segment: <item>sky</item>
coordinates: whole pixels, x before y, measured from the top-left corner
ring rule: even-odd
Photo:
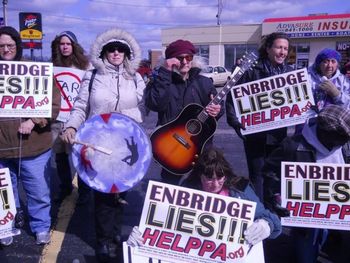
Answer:
[[[262,23],[265,18],[275,18],[301,16],[320,13],[337,14],[350,13],[350,1],[344,0],[314,0],[310,1],[302,0],[257,0],[251,1],[245,0],[121,0],[8,0],[7,9],[7,24],[19,30],[19,12],[40,12],[42,17],[43,43],[42,56],[51,57],[50,45],[55,36],[61,32],[67,30],[74,32],[85,51],[89,53],[90,47],[97,35],[113,27],[119,27],[131,33],[139,43],[143,51],[143,58],[147,58],[149,49],[161,49],[161,28],[168,28],[194,26],[217,26],[218,2],[222,1],[222,10],[219,17],[221,25]],[[40,50],[34,50],[34,56],[41,56]],[[29,54],[29,50],[25,50],[25,54]],[[3,5],[0,10],[3,12]]]

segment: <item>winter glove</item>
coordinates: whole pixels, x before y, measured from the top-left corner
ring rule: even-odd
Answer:
[[[142,234],[139,230],[137,226],[134,226],[131,233],[130,233],[129,237],[127,241],[127,245],[132,246],[130,247],[142,246],[144,243],[144,239],[142,238]]]
[[[267,221],[263,219],[257,219],[259,220],[255,220],[253,224],[247,228],[244,233],[245,237],[245,239],[249,245],[254,245],[265,239],[270,236],[271,232],[271,230]]]
[[[264,197],[264,204],[266,208],[275,213],[280,217],[289,217],[290,215],[290,211],[286,208],[281,206],[281,197],[279,193],[271,194],[273,193],[266,193]]]
[[[246,140],[246,138],[243,134],[242,136],[241,129],[246,130],[246,129],[239,121],[235,121],[232,127],[233,127],[233,128],[238,136],[244,141]]]
[[[324,80],[319,86],[320,89],[324,91],[327,95],[333,98],[339,96],[340,94],[340,92],[334,84],[329,80]]]

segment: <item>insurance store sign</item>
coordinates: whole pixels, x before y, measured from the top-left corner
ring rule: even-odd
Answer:
[[[279,18],[271,18],[263,20],[262,29],[262,34],[265,35],[269,34],[273,32],[284,32],[288,34],[292,38],[302,38],[325,37],[343,37],[350,36],[350,14],[341,14],[337,15],[325,15],[313,16],[301,17]]]

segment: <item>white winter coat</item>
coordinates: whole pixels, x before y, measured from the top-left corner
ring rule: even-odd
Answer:
[[[114,112],[121,113],[130,117],[138,122],[142,122],[144,109],[144,101],[143,96],[145,84],[140,74],[136,72],[141,56],[141,52],[139,47],[133,37],[126,32],[118,29],[113,29],[101,34],[96,40],[92,46],[91,51],[91,61],[93,65],[97,70],[90,92],[89,91],[89,85],[92,74],[92,70],[87,71],[82,81],[80,91],[75,102],[68,121],[64,127],[71,127],[78,129],[81,124],[89,118],[95,115]],[[102,47],[110,41],[114,41],[121,39],[129,44],[132,51],[132,55],[130,63],[133,75],[128,74],[123,65],[117,66],[112,65],[106,60],[99,58]]]

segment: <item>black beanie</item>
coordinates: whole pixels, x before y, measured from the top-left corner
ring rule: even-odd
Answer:
[[[0,35],[5,34],[10,36],[16,43],[16,55],[14,59],[12,60],[16,61],[20,61],[22,58],[22,53],[23,51],[22,46],[22,42],[20,36],[20,35],[17,30],[12,27],[8,26],[3,26],[5,27],[0,27]],[[1,57],[0,60],[2,60]]]

